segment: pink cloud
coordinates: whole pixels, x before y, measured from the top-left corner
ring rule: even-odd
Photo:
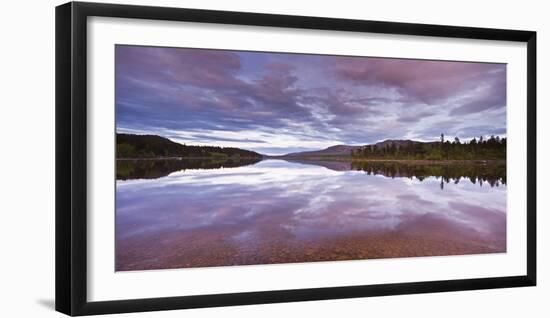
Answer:
[[[443,61],[397,59],[379,58],[363,58],[335,57],[334,72],[337,78],[354,82],[359,85],[383,85],[398,88],[402,94],[410,97],[417,98],[425,102],[432,102],[441,98],[446,98],[466,89],[473,88],[490,80],[493,74],[504,67],[500,64],[451,62]]]

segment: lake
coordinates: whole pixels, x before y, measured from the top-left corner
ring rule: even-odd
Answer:
[[[117,161],[116,202],[116,271],[303,262],[492,253],[506,252],[506,165],[478,163],[474,164],[421,165],[392,162],[329,162],[306,160],[292,161],[270,159],[266,160],[131,160]]]

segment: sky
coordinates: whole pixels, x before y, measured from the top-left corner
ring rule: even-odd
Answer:
[[[118,133],[155,134],[189,145],[213,145],[225,147],[236,147],[271,155],[321,149],[338,144],[365,145],[388,139],[410,139],[424,141],[438,141],[442,133],[450,140],[457,136],[463,141],[490,135],[506,136],[506,64],[322,55],[135,46],[117,45],[115,49],[116,59],[116,128]]]

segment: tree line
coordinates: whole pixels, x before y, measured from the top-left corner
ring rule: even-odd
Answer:
[[[154,135],[146,135],[116,134],[116,152],[117,158],[148,158],[171,157],[200,158],[213,158],[224,159],[229,158],[233,159],[242,158],[262,158],[262,155],[255,152],[237,148],[229,147],[207,146],[193,146],[183,145],[162,137]]]
[[[486,139],[482,135],[478,139],[474,138],[467,142],[463,142],[456,136],[453,141],[445,140],[442,133],[440,141],[430,142],[423,142],[409,141],[399,144],[394,143],[381,145],[368,145],[351,151],[352,158],[363,159],[394,159],[417,160],[506,160],[506,138],[501,138],[498,136],[492,136]]]

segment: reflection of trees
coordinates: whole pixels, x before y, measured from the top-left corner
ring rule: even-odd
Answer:
[[[502,163],[486,164],[424,164],[419,165],[394,162],[367,162],[353,161],[351,165],[353,170],[365,171],[368,175],[382,175],[393,178],[398,177],[415,177],[421,181],[430,176],[439,177],[441,181],[440,186],[443,189],[445,183],[453,182],[457,184],[463,179],[470,181],[474,184],[479,183],[480,187],[485,181],[492,187],[502,184],[506,185],[506,164]]]
[[[143,160],[137,159],[135,160],[117,160],[116,165],[116,178],[120,180],[135,179],[154,179],[166,176],[173,172],[190,169],[209,169],[228,168],[249,165],[259,162],[262,159],[173,159]]]

